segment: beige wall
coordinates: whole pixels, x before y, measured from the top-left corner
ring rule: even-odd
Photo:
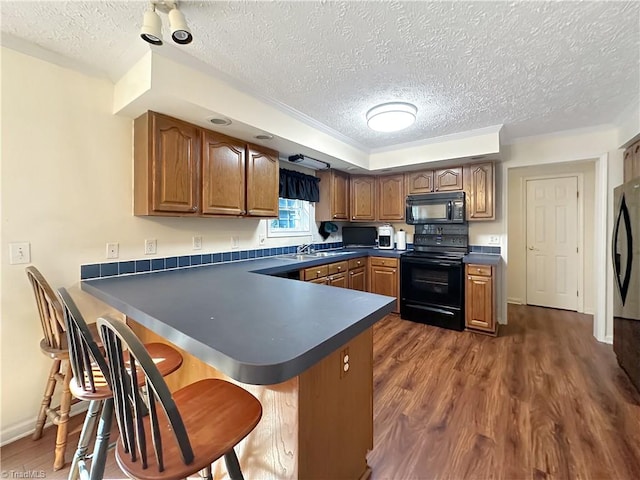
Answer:
[[[31,259],[54,287],[78,285],[81,263],[105,262],[105,246],[107,242],[119,242],[120,260],[150,258],[143,255],[144,238],[156,238],[158,243],[157,257],[192,253],[192,236],[197,233],[203,237],[202,253],[231,250],[231,235],[240,236],[240,249],[258,248],[258,234],[266,234],[266,221],[246,219],[146,218],[132,216],[132,120],[112,115],[113,85],[4,48],[2,52],[2,169],[1,200],[2,204],[1,289],[1,428],[3,440],[32,428],[50,364],[37,347],[42,335],[35,304],[24,270],[25,265],[8,265],[8,242],[31,241]],[[311,236],[266,240],[265,246],[294,245],[309,241]],[[95,316],[109,309],[96,303],[88,307],[88,316]],[[321,241],[314,227],[314,240]],[[326,241],[340,241],[339,235]]]
[[[526,211],[525,198],[526,192],[525,183],[527,178],[557,176],[582,175],[583,184],[580,192],[585,213],[582,228],[584,235],[583,257],[584,261],[583,279],[584,285],[583,293],[585,313],[594,313],[594,276],[593,272],[594,240],[594,219],[595,169],[594,162],[575,162],[575,163],[525,167],[510,169],[508,181],[508,202],[509,206],[508,229],[509,268],[507,274],[507,300],[516,303],[526,303],[526,236]]]

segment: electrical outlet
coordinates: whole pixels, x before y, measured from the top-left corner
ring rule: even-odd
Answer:
[[[231,248],[234,249],[239,249],[239,236],[235,236],[235,235],[231,237]]]
[[[9,244],[9,263],[13,265],[14,264],[25,264],[30,263],[30,242],[15,242]]]
[[[491,244],[496,245],[500,243],[500,237],[497,235],[491,235],[489,238],[489,244]]]
[[[259,234],[259,245],[264,245],[265,243],[266,238],[264,234]]]
[[[197,236],[193,236],[192,240],[193,246],[193,250],[201,250],[202,248],[202,236],[198,235]]]
[[[115,259],[119,257],[119,244],[117,243],[107,243],[106,246],[106,258],[109,259]]]
[[[144,254],[147,255],[151,255],[156,254],[157,250],[157,240],[155,239],[147,239],[146,241],[145,239]]]

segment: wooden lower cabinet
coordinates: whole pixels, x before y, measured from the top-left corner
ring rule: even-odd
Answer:
[[[327,278],[327,285],[332,286],[344,288],[349,288],[348,283],[347,273],[346,272],[342,273],[331,275]]]
[[[349,269],[349,277],[348,281],[349,285],[347,288],[362,291],[367,291],[367,284],[366,280],[367,278],[366,271],[366,267],[362,266],[354,269]]]
[[[393,312],[399,313],[399,259],[395,258],[381,257],[370,257],[369,292],[395,297],[396,301]]]
[[[495,295],[495,267],[487,265],[466,264],[465,309],[465,325],[467,330],[496,335],[497,329]]]
[[[373,329],[368,329],[294,378],[276,385],[251,385],[237,382],[220,371],[129,318],[127,323],[144,343],[159,342],[172,345],[183,355],[182,368],[164,378],[172,392],[204,378],[221,378],[236,384],[252,393],[261,403],[263,410],[262,418],[256,427],[235,449],[245,478],[266,480],[325,479],[361,479],[370,477],[371,471],[366,461],[366,455],[373,447]],[[211,476],[216,480],[228,478],[224,462],[215,462]]]

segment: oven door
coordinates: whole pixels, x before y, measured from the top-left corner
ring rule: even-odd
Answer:
[[[461,261],[451,261],[411,256],[413,257],[401,257],[401,318],[457,330],[462,330],[464,326],[463,310],[463,267]]]

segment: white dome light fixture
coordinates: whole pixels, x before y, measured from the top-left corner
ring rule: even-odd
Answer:
[[[406,128],[412,125],[415,121],[417,112],[417,108],[411,104],[403,102],[390,102],[384,104],[378,105],[370,109],[366,115],[368,127],[373,130],[381,132],[395,132]]]

